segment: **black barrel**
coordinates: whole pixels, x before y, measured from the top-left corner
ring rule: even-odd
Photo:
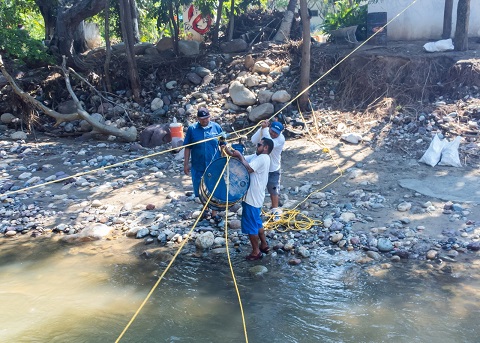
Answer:
[[[375,45],[387,45],[387,27],[382,28],[387,22],[387,12],[373,12],[367,14],[367,37],[371,37],[375,32],[378,32],[374,37],[369,40],[369,43]]]

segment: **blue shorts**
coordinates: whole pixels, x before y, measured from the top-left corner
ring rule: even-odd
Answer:
[[[261,208],[257,208],[250,205],[245,202],[242,202],[242,216],[241,221],[242,233],[252,235],[258,235],[259,231],[263,226],[261,218]]]

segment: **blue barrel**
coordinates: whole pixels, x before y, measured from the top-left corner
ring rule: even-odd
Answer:
[[[203,204],[206,204],[213,192],[213,196],[208,204],[208,208],[219,211],[227,209],[227,178],[228,180],[228,207],[232,206],[243,198],[247,191],[250,183],[250,176],[245,166],[237,158],[230,158],[227,166],[227,158],[223,157],[213,161],[207,168],[201,180],[199,190],[199,197]],[[213,191],[220,177],[217,188]],[[225,167],[225,173],[221,174]]]
[[[373,12],[367,14],[367,37],[371,37],[375,32],[378,32],[374,37],[369,40],[369,44],[378,45],[387,45],[387,27],[381,29],[387,22],[387,12]]]

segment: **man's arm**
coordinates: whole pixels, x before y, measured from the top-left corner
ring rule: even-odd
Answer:
[[[251,138],[251,142],[255,144],[259,143],[263,137],[267,137],[270,138],[270,136],[268,132],[268,121],[264,120],[263,122],[262,120],[261,127],[255,133]],[[265,130],[263,129],[267,128],[267,130]]]
[[[230,155],[228,156],[234,157],[240,160],[241,162],[246,168],[249,173],[253,173],[254,171],[244,157],[239,151],[235,150],[231,150],[227,147],[225,146],[221,146],[221,148],[225,154]]]

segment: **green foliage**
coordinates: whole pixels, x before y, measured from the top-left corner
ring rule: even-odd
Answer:
[[[321,27],[324,32],[328,33],[333,30],[340,28],[356,25],[366,25],[367,9],[367,5],[360,5],[364,1],[358,0],[354,0],[351,5],[352,0],[339,0],[335,2],[333,8],[325,14],[324,22]]]
[[[53,57],[47,53],[47,50],[40,40],[31,38],[25,30],[13,29],[6,29],[0,28],[0,52],[1,54],[11,58],[18,59],[19,61],[28,65],[49,64],[53,64],[54,62]]]
[[[17,28],[18,25],[22,25],[32,38],[41,39],[44,37],[44,26],[43,19],[34,0],[4,0],[0,2],[0,28],[6,29],[10,28],[11,29]]]

